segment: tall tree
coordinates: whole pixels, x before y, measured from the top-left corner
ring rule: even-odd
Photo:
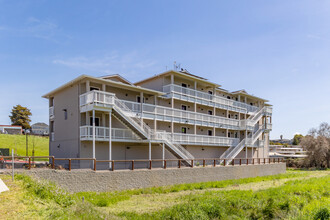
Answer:
[[[304,162],[306,166],[311,167],[326,168],[330,168],[330,125],[327,123],[322,123],[319,127],[318,129],[312,129],[308,132],[310,133],[303,138],[302,139],[301,144],[303,148],[307,150],[308,155]]]
[[[15,105],[17,106],[14,106],[11,112],[11,115],[9,115],[10,119],[11,119],[12,125],[19,125],[23,127],[23,129],[29,129],[31,128],[30,123],[31,121],[30,116],[32,116],[32,114],[30,110],[26,107],[24,107],[20,105]]]
[[[292,144],[295,145],[299,145],[301,141],[301,140],[303,137],[303,135],[299,134],[298,134],[294,135],[294,136]]]

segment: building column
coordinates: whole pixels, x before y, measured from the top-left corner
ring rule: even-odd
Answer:
[[[109,160],[112,160],[112,110],[110,110],[109,115]],[[109,169],[111,169],[112,164],[110,161],[109,165]]]
[[[151,156],[151,142],[149,140],[149,159],[150,161],[152,157]]]
[[[154,99],[154,104],[156,107],[155,106],[155,111],[154,126],[154,130],[156,133],[157,127],[157,122],[156,118],[157,108],[157,97],[155,94]]]
[[[162,156],[163,164],[163,168],[165,166],[164,162],[165,158],[165,145],[166,144],[162,143]]]
[[[102,84],[102,91],[106,91],[106,85],[104,84]]]
[[[143,126],[143,92],[140,92],[140,106],[141,110],[140,108],[141,114],[141,126]]]
[[[87,110],[86,115],[86,121],[85,125],[86,125],[90,126],[90,122],[89,113]]]
[[[251,158],[255,157],[254,156],[253,151],[253,146],[251,149],[252,153],[251,154]]]
[[[92,158],[96,159],[94,158],[96,158],[95,155],[95,134],[96,130],[95,125],[95,110],[92,111],[93,113],[92,119],[93,123],[93,147]]]
[[[106,114],[104,113],[102,113],[102,127],[106,127],[106,121],[105,123],[106,119]]]
[[[90,83],[87,79],[86,84],[86,92],[89,92],[90,90]]]
[[[173,117],[170,118],[172,118],[171,123],[171,131],[173,137],[174,130],[174,126]],[[174,99],[172,96],[171,101],[171,107],[173,111],[174,108]]]

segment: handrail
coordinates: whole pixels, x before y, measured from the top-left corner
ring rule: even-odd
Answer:
[[[249,105],[246,103],[241,102],[230,99],[223,98],[223,97],[211,94],[188,88],[183,87],[175,84],[171,84],[163,86],[163,92],[167,93],[172,92],[174,92],[191,96],[197,97],[204,100],[216,102],[223,105],[227,105],[233,108],[238,110],[235,111],[245,113],[239,110],[242,109],[246,112],[255,112],[258,108],[259,107]]]

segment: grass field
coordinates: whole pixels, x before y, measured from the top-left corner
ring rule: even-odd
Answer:
[[[0,175],[11,191],[0,194],[0,207],[2,219],[330,219],[330,170],[326,171],[288,171],[287,173],[273,176],[221,181],[204,183],[186,184],[137,190],[130,190],[119,192],[98,193],[90,192],[70,194],[46,182],[36,182],[25,176],[18,176],[14,183],[10,181],[10,176]]]
[[[0,134],[0,148],[10,148],[10,153],[13,148],[15,153],[16,154],[20,156],[25,156],[26,154],[26,139],[25,135],[16,135]],[[32,155],[33,146],[34,144],[35,156],[48,156],[49,154],[49,138],[47,137],[42,137],[30,135],[29,134],[28,138],[29,156],[33,156]]]

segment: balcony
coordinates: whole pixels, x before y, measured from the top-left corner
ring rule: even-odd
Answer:
[[[130,130],[129,129],[113,128],[111,130],[111,135],[112,141],[122,141],[133,140],[138,141],[136,140],[141,140],[141,138]],[[109,128],[107,127],[97,127],[99,126],[95,127],[95,139],[98,141],[109,141]],[[83,140],[93,140],[93,126],[81,126],[80,129],[80,139]]]
[[[215,136],[198,135],[190,134],[181,134],[175,133],[173,134],[172,135],[172,140],[174,143],[178,143],[182,145],[203,145],[222,146],[235,146],[239,143],[239,139],[237,138],[231,138]]]
[[[248,104],[229,99],[224,98],[219,96],[213,95],[203,92],[198,91],[193,89],[186,88],[178,85],[171,84],[163,87],[163,92],[166,93],[172,93],[174,98],[178,98],[178,99],[191,102],[195,102],[199,104],[207,105],[232,111],[243,113],[247,113],[256,112],[258,109],[258,107],[249,105]]]
[[[49,107],[49,117],[50,119],[54,119],[54,106],[50,106],[52,107]]]
[[[142,118],[146,119],[155,120],[166,121],[171,122],[189,124],[201,126],[214,127],[222,128],[227,129],[240,130],[240,121],[238,120],[226,118],[223,117],[188,111],[159,106],[148,104],[143,104],[142,107],[143,111]],[[139,103],[121,100],[130,110],[137,113],[137,114],[141,114],[141,104]]]

